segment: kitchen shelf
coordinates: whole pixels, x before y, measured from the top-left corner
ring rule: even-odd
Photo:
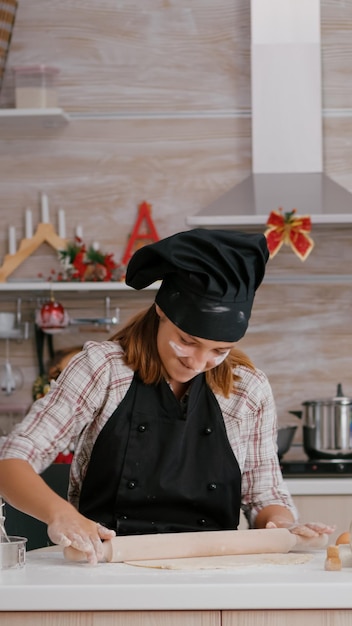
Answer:
[[[298,284],[302,285],[307,284],[307,285],[330,284],[352,284],[352,274],[283,274],[279,275],[267,275],[264,277],[263,284]]]
[[[9,281],[0,284],[0,294],[10,292],[14,293],[23,292],[32,292],[36,293],[49,292],[69,292],[73,293],[84,292],[101,292],[105,293],[122,292],[142,293],[148,290],[155,291],[159,289],[161,281],[155,282],[142,290],[136,290],[129,286],[124,282],[65,282],[43,281]],[[304,274],[300,275],[296,274],[268,275],[268,273],[264,278],[263,284],[298,284],[302,285],[335,284],[352,284],[352,274],[330,274]]]
[[[6,125],[7,128],[16,126],[20,123],[31,123],[44,128],[59,128],[67,124],[70,120],[69,116],[60,108],[20,109],[12,108],[14,109],[0,109],[0,127]]]
[[[136,292],[136,290],[122,282],[75,282],[33,281],[18,281],[8,281],[10,282],[0,283],[0,294],[3,292],[41,292],[45,291],[62,292],[114,292],[125,291]],[[160,287],[160,282],[156,282],[145,288],[148,290],[156,290]]]
[[[193,228],[231,228],[229,229],[245,227],[247,229],[259,226],[263,228],[267,228],[267,223],[268,213],[260,215],[221,215],[219,214],[215,216],[209,215],[193,215],[186,218],[187,225]],[[320,227],[343,226],[352,224],[352,210],[351,213],[331,214],[314,213],[311,215],[312,227]]]

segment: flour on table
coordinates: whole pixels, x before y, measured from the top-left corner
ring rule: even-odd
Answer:
[[[270,553],[264,554],[230,555],[220,556],[186,558],[154,560],[132,561],[125,561],[128,565],[151,568],[175,570],[193,570],[216,569],[233,569],[251,566],[276,565],[284,565],[301,564],[306,563],[314,557],[312,553]]]

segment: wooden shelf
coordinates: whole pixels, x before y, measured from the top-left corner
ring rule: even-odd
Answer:
[[[0,283],[0,294],[3,292],[41,292],[45,291],[64,292],[108,292],[129,291],[139,293],[146,290],[137,291],[123,282],[65,282],[23,281],[19,282],[15,281]],[[160,282],[156,282],[145,289],[149,290],[156,290],[160,287]]]
[[[136,290],[122,282],[68,282],[34,281],[9,281],[0,283],[0,294],[10,292],[15,294],[23,292],[29,292],[40,293],[53,291],[54,292],[99,292],[106,293],[121,292],[142,293],[147,290],[158,290],[161,284],[161,280],[156,282],[142,290]],[[307,274],[301,275],[289,274],[283,275],[266,275],[262,284],[295,284],[306,285],[331,284],[352,285],[352,274],[337,275],[319,274]]]
[[[70,121],[69,117],[61,108],[20,109],[12,108],[14,109],[0,109],[0,126],[13,127],[23,123],[27,124],[31,123],[44,128],[58,128],[63,126]]]
[[[274,275],[266,274],[263,281],[263,284],[287,284],[310,285],[329,284],[348,285],[352,284],[352,274],[306,274],[302,273],[298,274],[286,274],[285,273]]]
[[[218,215],[214,216],[208,215],[193,215],[186,218],[186,223],[193,228],[219,228],[217,229],[227,228],[234,229],[243,227],[247,230],[251,228],[258,227],[266,228],[267,214],[263,215],[252,215],[247,214],[243,215]],[[348,225],[352,225],[352,208],[351,213],[311,214],[313,227],[326,227]]]

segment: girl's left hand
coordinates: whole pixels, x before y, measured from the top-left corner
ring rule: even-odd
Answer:
[[[291,533],[305,537],[315,537],[324,534],[330,535],[336,530],[336,526],[333,526],[318,522],[301,523],[297,522],[277,525],[273,522],[267,522],[266,529],[284,527],[288,529]]]

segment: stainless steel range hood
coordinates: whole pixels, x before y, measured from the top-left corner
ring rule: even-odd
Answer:
[[[335,224],[352,223],[352,194],[321,171],[323,161],[322,130],[320,16],[320,0],[251,0],[252,159],[252,174],[196,214],[187,218],[187,224],[193,226],[223,227],[241,225],[265,225],[270,212],[282,208],[285,213],[295,209],[298,215],[310,215],[313,224]]]
[[[275,210],[281,207],[287,212],[296,207],[298,215],[311,215],[312,224],[343,224],[352,223],[352,197],[349,192],[324,174],[318,173],[292,173],[290,174],[252,174],[240,183],[195,215],[187,218],[187,225],[215,227],[243,225],[264,225],[271,210]]]

